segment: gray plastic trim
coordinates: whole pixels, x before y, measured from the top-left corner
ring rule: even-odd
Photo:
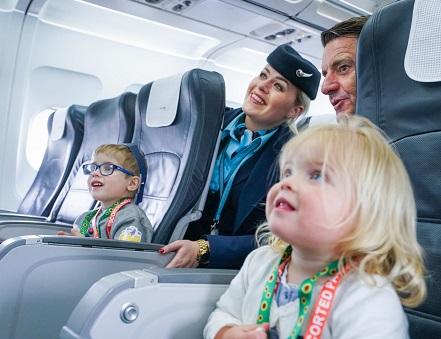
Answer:
[[[152,268],[141,270],[157,277],[159,283],[173,283],[180,284],[184,283],[189,284],[226,284],[228,285],[238,272],[237,270],[217,269],[205,269],[201,268],[193,269],[180,268],[174,269],[170,269],[156,267]]]
[[[8,239],[4,241],[0,244],[0,260],[5,256],[13,249],[20,246],[25,245],[41,244],[42,240],[40,236],[30,235],[28,236],[22,236]]]
[[[66,325],[62,327],[60,334],[60,339],[89,338],[89,336],[85,337],[84,334],[89,333],[94,320],[93,314],[98,314],[103,308],[114,296],[127,289],[135,287],[135,279],[131,276],[119,273],[116,273],[102,278],[92,285],[74,309]],[[90,308],[89,300],[98,301]],[[81,333],[80,337],[75,333]],[[107,287],[111,285],[111,289]],[[74,333],[71,329],[75,329]]]

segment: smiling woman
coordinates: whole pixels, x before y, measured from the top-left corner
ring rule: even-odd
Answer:
[[[255,248],[254,233],[257,225],[265,219],[262,204],[268,189],[277,178],[277,172],[274,167],[275,160],[281,147],[292,135],[288,126],[289,122],[308,110],[310,100],[315,99],[320,80],[320,73],[312,63],[302,57],[289,45],[285,44],[276,48],[267,58],[268,63],[259,74],[249,83],[242,108],[226,112],[225,123],[221,139],[221,148],[215,165],[205,208],[201,219],[189,225],[185,240],[179,240],[163,247],[161,253],[177,252],[174,258],[167,267],[198,267],[237,268],[241,266],[247,254]]]

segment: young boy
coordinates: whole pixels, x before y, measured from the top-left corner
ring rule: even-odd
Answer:
[[[144,211],[135,204],[142,200],[142,195],[145,178],[145,161],[136,145],[130,144],[105,144],[98,147],[93,154],[91,162],[82,165],[84,174],[89,175],[88,182],[89,191],[93,198],[101,203],[98,209],[85,212],[75,220],[71,235],[107,239],[125,240],[135,242],[150,242],[153,234],[153,229]],[[58,235],[68,235],[64,232],[59,232]]]

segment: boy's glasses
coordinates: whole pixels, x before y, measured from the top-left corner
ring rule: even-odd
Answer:
[[[87,163],[82,165],[84,175],[89,175],[93,173],[94,171],[99,170],[100,174],[103,176],[107,176],[112,175],[115,169],[127,175],[134,176],[135,176],[135,174],[128,170],[124,168],[114,164],[110,163],[104,163],[99,165],[94,163]]]

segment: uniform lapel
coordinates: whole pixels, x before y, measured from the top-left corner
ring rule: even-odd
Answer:
[[[234,232],[238,231],[239,227],[250,213],[257,203],[258,204],[264,199],[270,187],[277,181],[279,176],[277,162],[281,147],[292,135],[288,127],[284,125],[271,137],[276,142],[268,142],[257,152],[255,156],[248,160],[239,171],[235,180],[246,180],[240,195],[240,204],[238,205],[234,224]],[[260,183],[259,186],[255,183]],[[266,183],[263,186],[261,183]]]

